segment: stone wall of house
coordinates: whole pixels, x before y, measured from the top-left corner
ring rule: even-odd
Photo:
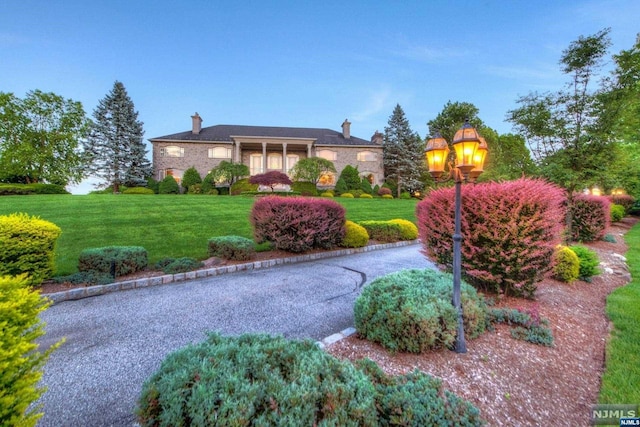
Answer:
[[[232,159],[217,159],[208,157],[208,149],[216,147],[230,147],[230,144],[201,144],[189,142],[190,143],[178,143],[169,142],[165,143],[154,143],[153,152],[154,178],[159,180],[160,176],[160,172],[169,168],[183,171],[194,166],[201,176],[203,178],[222,161],[226,160],[230,161]],[[160,155],[160,148],[170,146],[176,146],[184,149],[184,157],[164,157]]]
[[[346,165],[357,167],[361,176],[373,175],[373,181],[372,185],[381,185],[384,183],[383,154],[382,147],[368,147],[366,148],[360,147],[321,146],[323,147],[316,147],[316,152],[322,150],[330,150],[336,152],[337,160],[333,162],[337,171],[336,176],[336,180]],[[357,161],[357,154],[362,151],[370,151],[376,153],[376,161]]]

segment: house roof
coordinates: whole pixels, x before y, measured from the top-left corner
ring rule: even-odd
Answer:
[[[280,127],[232,125],[214,125],[216,126],[203,127],[198,134],[194,134],[191,130],[164,136],[148,139],[152,142],[170,141],[173,142],[233,142],[233,138],[237,137],[268,138],[281,138],[314,139],[316,145],[373,146],[380,146],[368,140],[352,136],[348,139],[345,139],[342,133],[330,129],[314,128]]]

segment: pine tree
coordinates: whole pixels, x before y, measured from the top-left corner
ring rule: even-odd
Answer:
[[[420,136],[413,132],[410,127],[409,123],[401,106],[398,103],[388,121],[388,126],[386,127],[383,142],[383,161],[386,178],[394,180],[397,184],[398,198],[402,190],[411,191],[421,190],[424,185],[421,180],[422,172],[424,168],[424,144]]]
[[[138,120],[138,113],[124,86],[121,82],[116,81],[111,91],[99,103],[93,114],[95,120],[89,137],[85,145],[85,152],[87,156],[87,170],[93,175],[101,179],[99,186],[113,186],[114,193],[118,193],[120,185],[134,186],[145,182],[152,172],[151,164],[146,157],[146,148],[143,141],[143,123]]]

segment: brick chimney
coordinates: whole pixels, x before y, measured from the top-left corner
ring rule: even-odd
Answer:
[[[192,120],[192,133],[196,135],[200,133],[201,129],[202,119],[196,111],[195,115],[191,116]]]
[[[371,138],[371,142],[376,144],[381,145],[383,144],[383,134],[376,130],[372,137]]]
[[[350,139],[350,127],[351,123],[347,120],[349,119],[345,119],[345,120],[341,126],[342,126],[342,130],[343,136],[345,139]]]

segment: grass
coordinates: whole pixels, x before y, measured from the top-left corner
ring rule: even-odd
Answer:
[[[629,249],[626,255],[627,261],[632,277],[631,283],[612,292],[607,299],[607,313],[614,326],[606,351],[606,367],[603,375],[599,399],[599,403],[606,404],[640,404],[640,330],[638,326],[640,322],[640,223],[638,223],[624,236]]]
[[[105,194],[107,195],[41,195],[0,197],[0,216],[21,211],[51,222],[62,228],[62,234],[57,243],[56,254],[56,275],[66,275],[77,271],[77,259],[83,249],[113,245],[132,245],[144,247],[149,252],[150,264],[164,257],[192,257],[200,260],[207,258],[207,242],[209,238],[224,235],[237,235],[249,238],[254,237],[248,215],[255,199],[246,197],[183,195],[160,195],[150,196]],[[334,198],[347,209],[347,219],[354,221],[401,218],[415,222],[415,200],[363,199],[348,199]]]

